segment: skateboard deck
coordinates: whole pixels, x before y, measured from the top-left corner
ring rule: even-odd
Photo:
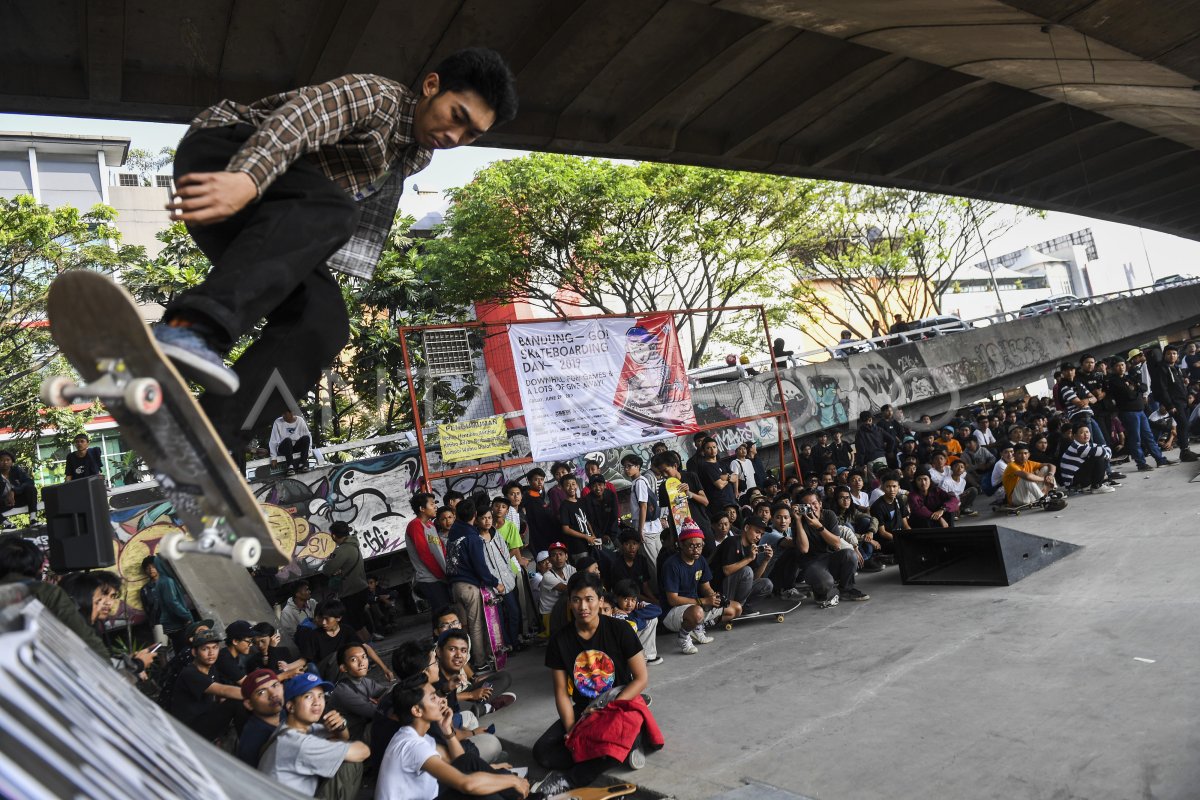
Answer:
[[[638,786],[626,783],[602,787],[587,787],[574,789],[552,796],[549,800],[616,800],[636,793]]]
[[[507,654],[504,649],[504,640],[503,636],[500,604],[503,602],[503,596],[495,594],[489,590],[481,587],[482,605],[485,628],[496,670],[504,669],[507,662]]]
[[[690,516],[687,493],[679,490],[683,482],[676,478],[667,478],[665,486],[670,503],[669,504],[670,512],[674,521],[676,530],[680,530],[685,519]]]
[[[211,551],[248,561],[252,552],[262,565],[280,567],[287,565],[291,557],[278,549],[263,512],[186,383],[156,343],[129,292],[99,273],[78,269],[59,276],[51,285],[47,304],[52,336],[87,385],[77,386],[66,377],[49,378],[43,386],[43,399],[54,405],[99,397],[120,426],[122,436],[154,470],[169,477],[176,487],[163,486],[188,531],[200,543],[214,519],[225,539]],[[180,552],[165,543],[168,557],[175,560]]]
[[[778,623],[782,623],[787,615],[801,607],[802,602],[797,601],[794,605],[788,608],[780,610],[763,610],[751,612],[735,618],[724,625],[726,631],[732,630],[736,624],[740,623],[765,619],[772,619]]]

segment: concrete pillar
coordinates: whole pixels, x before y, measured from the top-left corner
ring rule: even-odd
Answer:
[[[40,178],[38,168],[36,149],[30,146],[27,151],[30,169],[31,183],[31,192],[34,198],[38,203],[42,202],[40,186]]]
[[[97,157],[99,173],[99,180],[102,204],[110,205],[109,180],[105,156],[103,149],[97,149]]]

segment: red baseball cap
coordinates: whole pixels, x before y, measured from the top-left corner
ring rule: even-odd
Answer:
[[[548,551],[552,551],[556,549],[560,549],[566,551],[568,550],[567,546],[561,542],[553,542],[548,546]]]
[[[241,692],[244,699],[249,700],[258,689],[272,681],[278,681],[278,674],[272,670],[265,668],[260,668],[246,675],[241,685]]]

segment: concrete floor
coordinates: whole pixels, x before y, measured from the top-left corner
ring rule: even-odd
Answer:
[[[985,512],[978,520],[1081,544],[1084,548],[1010,587],[903,587],[895,567],[858,582],[873,599],[825,610],[805,606],[780,625],[766,620],[724,632],[693,657],[671,652],[672,637],[658,639],[667,663],[650,669],[654,709],[668,743],[639,773],[617,773],[649,789],[682,799],[755,794],[751,781],[784,790],[771,796],[799,795],[824,800],[926,798],[1200,798],[1200,636],[1200,586],[1193,543],[1200,528],[1200,486],[1188,485],[1196,466],[1183,465],[1142,475],[1134,473],[1115,494],[1073,498],[1065,511],[996,518]],[[520,702],[494,717],[501,736],[528,747],[556,715],[539,649],[510,661]]]

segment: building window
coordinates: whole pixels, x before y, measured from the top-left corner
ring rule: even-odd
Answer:
[[[124,187],[135,187],[139,185],[139,180],[137,174],[123,173],[119,173],[118,178],[118,185]]]
[[[166,188],[170,189],[172,185],[172,176],[168,175],[155,175],[155,185],[159,188]]]

